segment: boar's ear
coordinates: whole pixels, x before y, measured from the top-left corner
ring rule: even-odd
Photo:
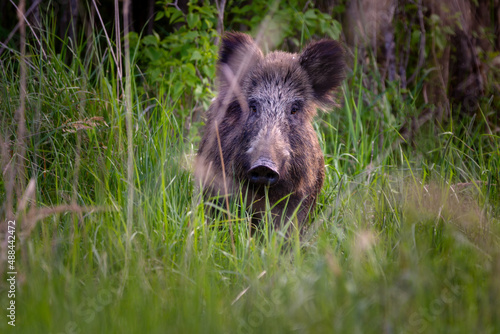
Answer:
[[[252,38],[248,35],[243,33],[232,32],[230,33],[226,33],[223,37],[219,52],[219,59],[217,65],[217,75],[220,85],[231,85],[231,81],[235,80],[238,85],[249,69],[255,65],[263,56],[262,52]]]
[[[301,66],[307,73],[313,89],[313,94],[319,104],[326,106],[331,105],[333,102],[330,92],[339,86],[344,78],[344,72],[345,64],[343,47],[336,41],[324,39],[310,44],[303,50],[300,56],[299,62]]]

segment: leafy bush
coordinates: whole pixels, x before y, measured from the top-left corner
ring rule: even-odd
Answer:
[[[253,35],[257,35],[259,31],[264,30],[265,32],[264,42],[268,42],[271,49],[278,46],[279,49],[287,49],[287,45],[282,45],[286,39],[290,44],[296,48],[313,38],[318,38],[329,37],[333,39],[339,39],[341,31],[341,24],[330,15],[322,12],[313,6],[310,2],[294,0],[286,2],[275,2],[271,9],[268,1],[253,1],[249,4],[243,5],[245,1],[236,1],[229,6],[230,10],[229,14],[230,22],[225,22],[228,27],[234,27],[234,30],[239,30],[242,26],[250,30]]]
[[[206,2],[200,5],[195,2],[188,2],[187,15],[167,1],[163,1],[163,10],[157,13],[155,20],[167,20],[172,32],[167,32],[163,38],[157,32],[142,38],[136,33],[131,33],[131,47],[137,50],[136,56],[139,67],[145,71],[142,76],[144,93],[157,89],[159,85],[165,85],[167,91],[174,101],[180,98],[201,102],[206,110],[213,95],[217,47],[214,43],[219,36],[216,28],[218,13],[216,7]],[[296,1],[277,3],[273,8],[269,8],[269,1],[254,1],[249,4],[244,4],[240,1],[229,2],[227,6],[229,10],[225,23],[229,30],[249,30],[255,36],[260,32],[265,32],[264,44],[267,49],[273,49],[283,44],[285,40],[296,49],[306,41],[313,37],[329,37],[338,40],[341,30],[341,24],[329,15],[321,12],[304,1]]]
[[[180,98],[186,93],[186,97],[191,97],[203,103],[204,107],[208,108],[208,103],[213,96],[212,90],[215,73],[215,64],[217,52],[217,47],[212,41],[217,37],[216,24],[217,11],[214,7],[207,5],[200,6],[190,3],[188,13],[186,14],[172,6],[165,5],[164,10],[157,14],[156,19],[168,18],[170,24],[177,27],[175,31],[160,39],[158,32],[140,39],[137,33],[131,33],[131,46],[137,49],[138,66],[146,71],[143,77],[145,85],[143,89],[148,90],[160,85],[166,85],[169,94],[174,101]]]

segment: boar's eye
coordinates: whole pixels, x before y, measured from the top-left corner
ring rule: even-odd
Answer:
[[[252,104],[251,105],[250,103],[249,108],[252,113],[256,113],[257,112],[257,108],[256,105]]]
[[[290,112],[292,115],[297,113],[301,111],[303,106],[303,102],[299,100],[292,103],[290,110]]]
[[[298,103],[294,103],[291,108],[290,110],[291,114],[295,114],[300,111],[301,107],[302,106]]]

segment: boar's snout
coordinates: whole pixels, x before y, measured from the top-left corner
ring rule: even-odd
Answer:
[[[258,185],[262,185],[271,186],[275,184],[279,181],[279,175],[276,164],[271,161],[267,159],[258,159],[255,163],[249,170],[247,173],[248,180],[252,183]]]

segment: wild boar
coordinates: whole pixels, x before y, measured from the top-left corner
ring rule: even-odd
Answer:
[[[207,113],[204,131],[195,162],[195,178],[208,195],[230,196],[242,188],[244,194],[248,194],[248,208],[253,215],[252,223],[257,225],[266,207],[266,192],[276,227],[295,216],[301,228],[314,210],[317,197],[322,187],[325,175],[324,158],[312,123],[317,107],[326,108],[333,106],[332,91],[341,84],[344,77],[344,50],[338,42],[326,39],[310,43],[299,54],[276,51],[264,56],[254,40],[248,35],[241,33],[228,33],[222,38],[216,72],[219,91]]]

